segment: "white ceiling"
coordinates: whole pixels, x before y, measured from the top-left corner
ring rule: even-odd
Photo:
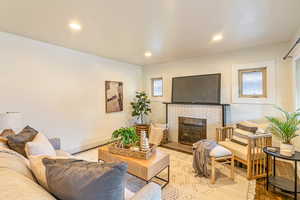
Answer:
[[[294,0],[0,0],[0,30],[25,36],[33,39],[47,42],[117,60],[142,65],[163,62],[214,53],[233,50],[247,47],[290,40],[291,37],[300,26],[300,0]],[[71,31],[67,25],[74,20],[79,22],[82,26],[82,30],[78,32]],[[222,33],[224,37],[223,41],[216,43],[211,42],[212,35]],[[154,55],[150,58],[145,58],[143,53],[148,50]]]

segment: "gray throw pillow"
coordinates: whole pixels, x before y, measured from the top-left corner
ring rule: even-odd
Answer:
[[[95,162],[90,162],[82,160],[70,159],[57,159],[43,158],[42,161],[45,167],[47,184],[49,192],[53,194],[57,198],[63,200],[124,200],[125,184],[125,175],[127,171],[127,163],[106,163],[102,164]]]
[[[9,148],[17,152],[26,157],[25,148],[26,143],[32,141],[38,132],[39,131],[37,131],[29,126],[26,126],[21,132],[15,135],[11,135],[7,136],[8,141],[7,142]]]
[[[249,126],[239,123],[235,126],[238,126],[236,127],[242,130],[250,132],[255,134],[258,129],[258,127]]]

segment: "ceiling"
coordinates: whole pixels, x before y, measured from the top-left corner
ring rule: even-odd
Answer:
[[[144,65],[163,62],[244,48],[252,46],[288,41],[300,26],[300,0],[294,0],[47,0],[0,0],[0,31],[4,31],[66,47],[133,64]],[[68,24],[74,21],[81,23],[82,31],[71,31]],[[211,42],[212,36],[219,33],[223,34],[224,40],[217,42]],[[144,55],[146,51],[152,51],[152,57],[147,59]]]

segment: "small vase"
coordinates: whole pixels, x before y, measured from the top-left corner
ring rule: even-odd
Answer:
[[[289,156],[289,157],[294,155],[295,153],[295,149],[294,145],[290,144],[286,144],[282,143],[280,145],[280,154],[285,156]]]

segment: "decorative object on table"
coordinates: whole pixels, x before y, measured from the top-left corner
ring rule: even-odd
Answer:
[[[118,112],[123,111],[123,84],[122,82],[112,81],[105,81],[105,91],[106,99],[105,97],[106,107],[106,113]]]
[[[140,135],[140,147],[141,151],[145,151],[145,152],[150,150],[149,140],[148,139],[145,131],[142,131]]]
[[[135,128],[131,127],[127,127],[129,128],[121,128],[113,132],[112,137],[114,139],[120,139],[117,145],[120,148],[130,148],[132,146],[136,145],[138,143],[139,139],[138,134],[137,136]]]
[[[141,151],[139,147],[123,148],[118,147],[117,143],[112,144],[108,145],[108,149],[110,153],[117,154],[123,156],[140,159],[148,160],[155,154],[157,147],[158,146],[150,144],[150,147],[148,151]]]
[[[134,118],[135,116],[137,120],[136,123],[136,129],[138,134],[140,134],[141,131],[146,131],[148,135],[149,125],[145,123],[145,118],[151,111],[150,104],[150,100],[146,94],[145,92],[137,92],[136,95],[136,100],[135,98],[134,102],[131,102],[132,110],[133,108],[132,115]]]
[[[136,146],[133,146],[129,148],[131,149],[129,150],[134,151],[140,151],[140,148]]]
[[[143,148],[140,148],[139,145],[140,137],[138,136],[134,127],[129,127],[131,128],[121,128],[113,132],[112,137],[114,139],[119,139],[118,141],[112,144],[108,145],[109,152],[125,156],[142,159],[150,159],[152,155],[156,152],[156,145],[149,145],[149,142],[147,138],[143,136]],[[142,135],[146,135],[145,133]]]
[[[278,107],[276,107],[278,110],[282,112],[283,116],[282,118],[272,117],[266,117],[271,123],[270,128],[269,126],[269,131],[276,136],[281,140],[280,149],[280,154],[287,156],[291,156],[295,154],[295,148],[293,144],[291,143],[292,139],[298,136],[297,131],[299,130],[300,120],[298,119],[300,115],[300,109],[299,109],[294,112],[288,112]]]

